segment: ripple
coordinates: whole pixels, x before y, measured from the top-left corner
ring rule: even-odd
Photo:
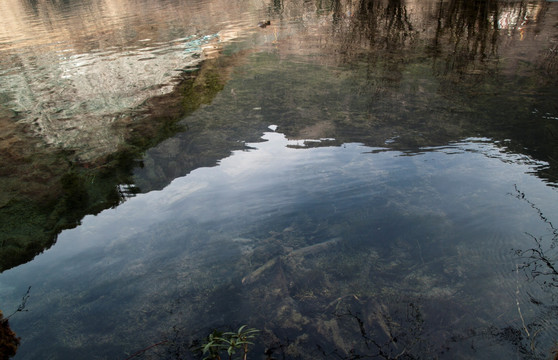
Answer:
[[[14,94],[7,106],[22,116],[21,123],[36,124],[31,128],[48,144],[78,152],[78,157],[86,162],[118,148],[118,135],[108,134],[106,130],[113,116],[143,103],[146,99],[168,93],[172,90],[181,69],[195,67],[203,60],[219,55],[221,46],[241,36],[248,20],[230,20],[243,17],[251,5],[234,3],[220,4],[231,11],[217,17],[212,15],[218,0],[184,4],[180,1],[139,3],[123,1],[92,1],[89,7],[79,3],[68,6],[39,2],[34,9],[19,2],[9,0],[11,5],[0,20],[12,31],[6,34],[0,32],[0,42],[5,44],[0,51],[1,66],[0,93]],[[102,133],[108,135],[101,146],[88,143],[91,136],[97,137]],[[49,89],[60,89],[54,92]]]

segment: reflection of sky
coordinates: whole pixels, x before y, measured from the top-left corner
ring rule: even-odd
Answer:
[[[280,208],[285,207],[300,200],[299,195],[315,191],[326,192],[335,190],[329,188],[336,186],[336,181],[351,181],[351,171],[357,177],[361,161],[355,161],[360,154],[370,150],[357,144],[349,144],[339,148],[319,148],[300,150],[288,148],[287,145],[298,144],[299,141],[287,140],[282,134],[269,132],[264,135],[265,142],[248,145],[258,149],[253,151],[237,151],[231,156],[222,160],[217,167],[197,169],[187,176],[176,179],[162,191],[155,191],[133,197],[115,209],[107,210],[96,216],[87,216],[80,227],[63,232],[59,237],[57,246],[42,257],[48,258],[61,256],[66,257],[91,247],[95,247],[145,231],[155,224],[179,216],[188,218],[198,222],[226,220],[238,216],[265,217]],[[364,171],[370,176],[369,180],[383,176],[386,172],[380,168],[374,168],[372,159],[362,158],[368,163]],[[382,158],[391,158],[393,154],[382,154]],[[64,248],[63,243],[72,243]],[[327,181],[331,177],[334,181]]]
[[[265,142],[249,144],[257,150],[235,152],[216,167],[197,169],[187,176],[176,179],[162,191],[155,191],[133,197],[115,209],[106,210],[98,215],[85,217],[78,228],[65,231],[60,235],[56,245],[27,265],[21,266],[13,272],[24,271],[25,267],[37,268],[68,260],[77,254],[131,239],[142,234],[157,224],[170,220],[186,219],[200,223],[209,222],[228,222],[235,218],[245,217],[254,222],[269,218],[307,201],[324,207],[324,212],[334,211],[334,205],[324,203],[349,201],[346,206],[358,201],[361,196],[369,201],[374,194],[382,193],[384,197],[394,196],[400,191],[411,190],[415,186],[430,185],[430,196],[438,198],[440,209],[461,205],[452,203],[451,198],[471,196],[500,196],[512,191],[514,183],[531,187],[537,180],[523,175],[531,169],[526,165],[518,165],[515,155],[507,155],[485,142],[459,144],[414,156],[405,156],[401,153],[368,148],[358,144],[346,144],[341,147],[294,149],[286,146],[301,142],[286,139],[283,134],[271,132],[264,135]],[[535,199],[544,203],[544,196]],[[336,198],[340,195],[347,198]]]
[[[27,286],[32,285],[29,313],[20,313],[10,321],[23,339],[22,355],[26,353],[26,345],[38,349],[49,324],[59,324],[70,318],[97,316],[120,322],[133,332],[135,325],[122,309],[151,303],[154,293],[164,292],[169,279],[179,277],[185,266],[202,267],[214,256],[227,256],[233,249],[227,243],[251,227],[280,220],[284,215],[307,216],[313,221],[325,221],[329,224],[345,220],[361,208],[371,210],[368,221],[375,228],[390,224],[379,223],[373,216],[383,216],[382,221],[402,222],[384,214],[398,214],[403,220],[430,216],[466,236],[472,225],[479,234],[483,231],[537,232],[544,228],[537,225],[536,216],[525,215],[526,208],[508,193],[513,192],[515,184],[546,212],[551,213],[558,201],[558,194],[535,177],[528,175],[530,165],[519,163],[515,157],[501,152],[486,139],[473,140],[417,154],[407,154],[353,144],[331,147],[296,149],[288,146],[299,143],[286,139],[281,133],[269,132],[264,135],[264,142],[249,144],[254,150],[235,152],[215,167],[198,169],[184,177],[176,179],[163,190],[137,195],[116,208],[83,219],[81,226],[62,232],[56,245],[29,263],[3,273],[0,277],[0,300],[6,312],[16,307]],[[78,322],[78,331],[86,336],[95,333],[94,325]],[[216,248],[205,243],[204,237],[215,239],[215,232],[219,233]],[[392,235],[402,238],[406,236],[404,225]],[[344,232],[344,242],[355,236]],[[486,249],[486,257],[497,251]],[[423,256],[428,258],[428,249],[424,248]],[[472,245],[479,239],[468,239]],[[513,245],[505,244],[506,252]]]

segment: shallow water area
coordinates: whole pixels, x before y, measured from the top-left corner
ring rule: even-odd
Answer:
[[[59,202],[32,219],[8,197],[0,199],[0,216],[16,220],[0,222],[5,229],[25,220],[37,227],[10,232],[0,250],[16,248],[10,241],[33,238],[52,230],[54,220],[84,213],[53,233],[51,245],[31,249],[29,260],[8,267],[0,275],[0,309],[10,317],[10,326],[22,339],[15,359],[51,358],[56,359],[203,359],[193,348],[215,329],[236,331],[243,324],[260,330],[248,358],[321,359],[394,358],[491,359],[548,359],[558,337],[556,251],[558,107],[557,34],[558,7],[552,2],[367,1],[227,3],[216,1],[92,2],[76,3],[38,2],[33,6],[13,0],[0,6],[21,11],[22,30],[11,36],[0,54],[27,59],[29,67],[16,63],[0,75],[13,85],[2,98],[3,123],[21,125],[42,148],[69,151],[37,166],[42,172],[18,176],[1,172],[3,182],[45,181],[45,173],[64,163],[69,173],[48,178],[62,188]],[[167,91],[187,110],[173,111],[161,100],[153,118],[143,117],[157,139],[127,138],[123,134],[137,130],[121,123],[125,113]],[[79,50],[60,29],[86,16],[83,33],[74,31],[82,46]],[[115,165],[109,153],[132,139],[137,150]],[[12,145],[19,133],[5,125],[1,141]],[[23,158],[11,149],[12,158],[32,166],[40,154]],[[36,90],[16,86],[23,76]],[[52,50],[33,53],[35,41]],[[45,25],[53,15],[51,30],[32,30]],[[97,18],[100,31],[90,35]],[[263,19],[270,19],[270,25],[256,26]],[[161,119],[174,117],[167,127]]]
[[[249,144],[253,150],[236,152],[215,167],[199,169],[174,181],[163,190],[138,195],[115,209],[84,219],[80,227],[62,233],[56,245],[29,264],[2,273],[3,302],[8,308],[16,305],[24,283],[32,286],[29,312],[18,314],[11,322],[24,338],[18,358],[32,358],[45,353],[58,358],[121,355],[167,338],[178,328],[182,337],[201,336],[194,330],[247,322],[263,329],[271,329],[309,345],[309,354],[300,349],[292,356],[317,357],[319,344],[329,351],[345,351],[352,347],[365,352],[357,323],[346,318],[352,310],[379,339],[385,337],[385,329],[376,328],[379,315],[399,341],[408,341],[406,332],[416,328],[419,341],[408,349],[419,354],[437,354],[447,345],[449,358],[459,357],[469,345],[472,330],[476,349],[470,356],[493,359],[492,348],[507,355],[516,351],[508,342],[498,343],[498,331],[509,326],[519,327],[516,300],[520,301],[528,321],[536,319],[538,307],[529,302],[529,296],[540,296],[537,285],[523,282],[525,274],[515,272],[518,259],[510,248],[522,249],[534,245],[521,231],[540,235],[548,230],[528,204],[516,198],[515,186],[529,189],[529,197],[545,213],[553,209],[558,194],[527,173],[530,167],[516,163],[485,140],[469,140],[411,156],[394,151],[348,143],[340,147],[292,148],[298,141],[289,141],[279,131],[264,134],[266,142]],[[556,336],[558,328],[549,318],[539,341]],[[400,312],[409,304],[414,304],[425,324]],[[328,339],[320,341],[303,335],[315,333]]]

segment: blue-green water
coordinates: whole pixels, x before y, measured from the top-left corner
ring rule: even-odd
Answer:
[[[489,21],[459,1],[426,4],[361,1],[353,6],[342,2],[275,2],[240,13],[252,19],[271,18],[269,28],[237,27],[240,35],[224,45],[218,59],[233,59],[226,69],[218,62],[208,64],[227,74],[224,86],[212,99],[179,120],[180,128],[137,156],[127,184],[113,184],[123,199],[118,205],[83,217],[75,227],[59,232],[55,244],[30,261],[0,273],[0,308],[6,316],[24,304],[24,309],[10,317],[10,326],[22,339],[15,359],[188,359],[200,357],[188,347],[215,329],[235,329],[244,324],[260,330],[249,359],[402,358],[487,359],[548,358],[557,339],[556,285],[558,194],[556,190],[556,32],[557,7],[549,2],[515,3],[486,2],[487,12],[497,17]],[[230,19],[208,26],[208,35],[236,23]],[[88,173],[88,187],[103,183],[101,173]],[[85,155],[98,148],[94,141],[79,145]],[[209,1],[197,3],[197,9],[220,5]],[[519,14],[530,21],[515,23]],[[467,25],[476,30],[465,36]],[[179,40],[185,35],[174,27]]]

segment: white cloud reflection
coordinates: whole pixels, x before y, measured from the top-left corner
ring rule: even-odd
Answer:
[[[239,219],[252,223],[275,216],[305,203],[322,199],[349,196],[356,198],[361,194],[364,198],[375,192],[395,191],[396,196],[405,196],[399,188],[391,184],[428,181],[438,187],[430,189],[432,198],[443,199],[453,192],[468,190],[456,188],[455,184],[469,184],[485,193],[503,184],[511,185],[526,182],[524,175],[530,171],[529,164],[517,161],[513,154],[507,155],[487,141],[457,143],[437,150],[432,149],[414,156],[402,156],[400,152],[375,150],[358,144],[346,144],[340,147],[292,148],[305,142],[300,140],[289,140],[279,132],[266,132],[263,137],[263,142],[247,144],[253,150],[237,151],[220,162],[219,166],[197,169],[186,176],[176,179],[164,189],[136,196],[114,209],[108,209],[97,215],[85,217],[80,227],[62,232],[55,246],[34,260],[35,264],[57,261],[94,248],[101,248],[121,242],[134,241],[155,226],[171,221],[227,223]],[[321,204],[326,212],[331,210],[327,204]],[[525,168],[522,172],[517,171],[518,166]],[[347,206],[351,206],[347,197]]]
[[[263,142],[249,144],[252,150],[235,152],[214,167],[200,168],[183,177],[176,179],[164,189],[132,197],[115,209],[108,209],[95,216],[86,216],[79,227],[62,232],[55,246],[28,263],[0,274],[0,302],[7,308],[16,308],[27,286],[33,286],[33,298],[42,299],[33,304],[33,314],[18,314],[16,321],[35,323],[29,316],[43,316],[43,321],[55,324],[63,323],[71,311],[78,317],[100,316],[106,319],[119,318],[133,306],[147,304],[169,284],[188,277],[194,269],[203,269],[214,261],[230,260],[235,238],[245,237],[246,230],[256,228],[263,234],[269,233],[268,225],[303,218],[312,225],[345,226],[341,241],[350,241],[352,235],[350,225],[356,213],[363,224],[372,224],[374,230],[392,226],[394,233],[387,238],[370,240],[391,243],[394,237],[403,242],[409,235],[407,225],[425,218],[436,219],[431,235],[466,234],[473,224],[478,234],[482,225],[492,231],[521,234],[538,220],[536,216],[526,217],[523,204],[508,194],[516,184],[522,189],[529,189],[529,196],[546,213],[551,213],[558,201],[558,194],[536,177],[528,174],[532,166],[500,151],[489,141],[465,141],[407,156],[401,152],[370,148],[359,144],[325,147],[293,148],[295,142],[276,132],[267,132]],[[43,323],[44,329],[32,328],[20,331],[23,338],[33,333],[40,340],[50,327]],[[112,298],[133,296],[134,302],[115,305]],[[84,299],[93,299],[94,307],[76,307]],[[449,249],[456,239],[446,239],[442,246]],[[78,332],[94,334],[94,329],[80,328]],[[246,239],[255,243],[259,239]]]

